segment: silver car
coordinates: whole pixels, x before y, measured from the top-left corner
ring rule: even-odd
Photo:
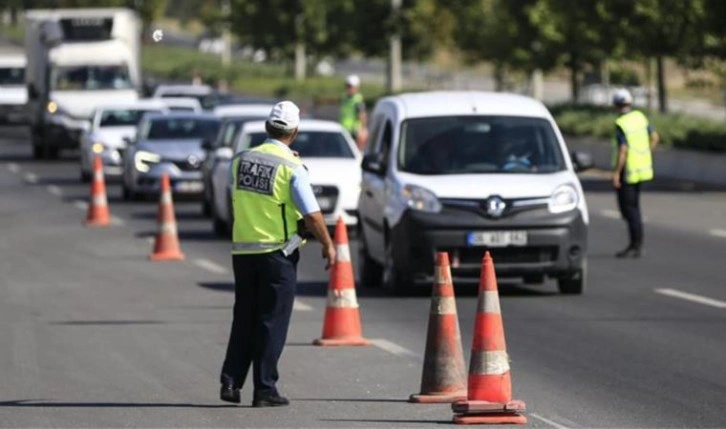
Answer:
[[[94,155],[100,155],[103,162],[104,174],[107,178],[121,177],[123,169],[122,162],[122,155],[129,141],[134,139],[139,122],[145,113],[165,113],[169,110],[160,100],[152,99],[146,99],[135,102],[102,106],[95,109],[92,117],[91,128],[81,134],[80,145],[80,174],[82,182],[89,182],[92,176]]]
[[[160,191],[160,182],[164,172],[169,174],[173,194],[184,194],[198,198],[204,194],[204,184],[202,178],[201,165],[205,158],[205,152],[202,147],[202,142],[217,135],[221,120],[210,113],[199,114],[178,112],[173,112],[166,114],[146,114],[140,123],[136,137],[131,143],[124,156],[123,197],[128,200],[150,195],[157,195]]]

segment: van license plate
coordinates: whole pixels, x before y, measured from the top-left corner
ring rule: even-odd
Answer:
[[[467,240],[469,246],[505,247],[508,246],[525,246],[527,243],[527,231],[494,231],[492,232],[472,232],[468,234]]]

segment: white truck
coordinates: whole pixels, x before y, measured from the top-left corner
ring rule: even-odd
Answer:
[[[57,158],[61,149],[78,149],[80,133],[89,128],[91,114],[96,106],[116,102],[133,102],[140,98],[142,80],[140,64],[141,30],[140,20],[133,10],[120,8],[101,8],[97,9],[80,9],[28,10],[26,14],[25,50],[27,57],[26,81],[28,94],[27,115],[32,133],[33,154],[36,159]]]
[[[25,122],[25,110],[27,99],[27,91],[25,85],[25,77],[26,61],[25,54],[21,50],[6,48],[0,48],[0,123],[21,123]]]

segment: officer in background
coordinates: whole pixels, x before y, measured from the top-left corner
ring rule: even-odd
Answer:
[[[222,368],[220,397],[225,402],[240,403],[240,392],[251,364],[253,368],[254,393],[252,406],[257,407],[284,406],[290,402],[277,391],[278,372],[277,365],[285,343],[295,295],[297,264],[300,256],[297,248],[306,234],[303,229],[309,231],[321,243],[327,270],[335,258],[335,248],[316,200],[305,167],[289,147],[297,137],[300,118],[300,109],[291,101],[284,101],[274,106],[266,123],[268,138],[261,146],[237,154],[231,164],[233,218],[233,268],[235,280],[235,295],[234,316],[225,360]]]
[[[356,75],[351,75],[346,78],[346,92],[342,99],[340,113],[340,123],[351,135],[356,142],[361,152],[364,148],[367,140],[367,114],[363,95],[359,92],[360,84],[360,78]]]
[[[627,222],[630,241],[626,248],[616,253],[617,258],[633,257],[637,258],[641,256],[643,241],[643,227],[640,206],[640,199],[641,183],[653,180],[654,174],[651,151],[655,148],[659,140],[659,136],[643,113],[632,109],[632,95],[625,88],[616,91],[613,97],[613,104],[620,114],[615,122],[616,134],[613,147],[612,163],[614,170],[612,176],[612,182],[617,194],[618,205],[623,219]]]

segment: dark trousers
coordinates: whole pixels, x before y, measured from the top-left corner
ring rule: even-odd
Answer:
[[[276,384],[279,377],[277,367],[286,339],[295,296],[297,263],[299,259],[298,250],[286,258],[280,250],[271,253],[251,255],[233,255],[233,266],[235,281],[235,300],[232,326],[222,373],[232,378],[236,386],[241,388],[245,381],[251,364],[253,364],[254,397],[278,394]]]
[[[634,248],[640,248],[643,243],[643,227],[640,206],[640,197],[641,183],[629,184],[621,179],[621,186],[617,191],[617,197],[619,209],[622,216],[627,223],[630,241],[629,245]]]

